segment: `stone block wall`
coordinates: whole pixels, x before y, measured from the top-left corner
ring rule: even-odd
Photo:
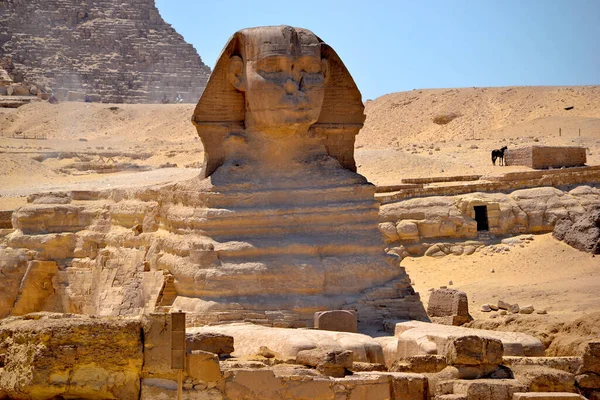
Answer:
[[[567,169],[528,171],[509,173],[494,177],[490,177],[485,180],[439,186],[425,186],[421,188],[409,188],[400,190],[395,193],[377,193],[376,198],[382,205],[416,197],[439,196],[452,196],[462,194],[478,192],[506,192],[519,189],[532,188],[543,186],[558,186],[574,184],[595,183],[600,182],[600,166],[591,166],[587,167],[575,167]]]
[[[505,161],[507,166],[521,165],[536,169],[584,166],[586,162],[586,149],[582,147],[537,146],[528,147],[508,150],[505,156]]]
[[[193,46],[185,42],[182,36],[163,20],[153,0],[133,0],[125,2],[114,0],[16,0],[11,1],[0,1],[0,67],[5,69],[14,81],[34,84],[46,90],[65,95],[70,91],[100,96],[102,102],[121,103],[145,103],[159,102],[165,95],[171,102],[179,92],[187,103],[198,101],[211,71],[203,62]]]

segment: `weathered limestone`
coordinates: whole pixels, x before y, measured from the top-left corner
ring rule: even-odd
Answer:
[[[574,221],[580,216],[596,208],[600,201],[600,188],[582,185],[568,191],[552,187],[543,187],[515,190],[509,193],[472,193],[457,195],[421,197],[392,202],[381,206],[379,215],[380,221],[380,229],[387,239],[389,248],[402,246],[411,254],[423,255],[429,248],[432,256],[443,256],[454,253],[451,242],[446,246],[435,246],[445,239],[476,239],[478,234],[475,218],[475,207],[486,207],[489,233],[500,235],[526,233],[538,233],[551,232],[559,221],[563,219]],[[390,235],[390,224],[395,224],[397,235]],[[467,252],[467,245],[463,246],[462,252]]]
[[[191,334],[218,333],[234,337],[235,351],[231,354],[236,357],[251,356],[260,353],[260,347],[265,346],[285,358],[295,358],[300,351],[318,348],[338,351],[349,350],[353,352],[353,360],[362,362],[383,363],[384,359],[380,344],[369,336],[363,334],[317,330],[293,330],[281,328],[273,328],[250,324],[243,324],[238,323],[207,327],[193,327],[186,330]]]
[[[427,312],[433,322],[442,324],[459,326],[472,320],[471,316],[468,309],[468,301],[466,293],[458,290],[445,288],[447,289],[437,289],[431,292],[428,304]]]
[[[373,199],[375,187],[354,171],[353,143],[364,119],[362,99],[351,77],[336,53],[308,30],[283,26],[248,29],[235,34],[227,45],[192,117],[205,146],[206,164],[203,176],[187,181],[148,188],[54,195],[62,204],[29,204],[15,211],[12,223],[17,230],[7,236],[7,249],[0,249],[0,266],[6,256],[18,287],[25,271],[15,265],[14,249],[27,249],[27,259],[56,262],[53,294],[38,301],[40,309],[103,315],[136,315],[153,311],[175,309],[187,312],[189,324],[196,325],[243,321],[278,327],[312,327],[315,312],[334,310],[357,311],[359,325],[382,324],[385,319],[427,319],[423,306],[398,258],[386,255],[378,228],[378,203]],[[0,315],[11,314],[17,292],[0,293]],[[274,64],[285,66],[284,70],[272,71]]]
[[[316,349],[304,350],[299,351],[296,356],[296,362],[302,365],[310,366],[315,368],[324,375],[335,377],[345,377],[346,371],[352,369],[353,359],[353,352],[346,350],[327,350],[320,348],[314,348]]]
[[[485,338],[501,340],[504,355],[533,356],[544,356],[544,346],[540,341],[532,336],[522,333],[493,331],[467,328],[414,321],[396,323],[395,338],[386,337],[376,338],[383,348],[386,365],[391,366],[395,361],[418,355],[445,355],[446,347],[449,342],[461,337],[478,336]]]
[[[11,318],[0,321],[0,397],[5,396],[15,399],[47,399],[56,396],[83,398],[105,398],[138,399],[139,389],[139,374],[143,361],[140,321],[122,319],[104,320],[87,317],[40,313],[31,314],[24,318]]]
[[[532,146],[523,148],[509,149],[505,155],[505,165],[509,166],[514,165],[522,165],[536,169],[555,168],[574,167],[586,165],[586,148],[582,147],[552,146]]]
[[[314,327],[317,329],[344,332],[350,332],[357,333],[357,317],[355,312],[344,310],[333,310],[331,311],[316,312],[314,318]]]
[[[514,393],[512,399],[513,400],[584,400],[585,398],[577,393],[561,392],[531,392],[527,393]]]
[[[596,208],[581,215],[572,220],[565,218],[558,221],[555,226],[553,232],[553,236],[559,240],[561,240],[573,247],[577,249],[595,254],[600,254],[600,203]]]
[[[195,333],[186,334],[186,347],[188,351],[199,350],[216,354],[220,356],[223,355],[229,355],[234,352],[234,340],[232,336],[211,332],[199,332]]]
[[[92,95],[95,101],[118,103],[136,103],[159,102],[165,97],[172,103],[179,92],[186,103],[197,101],[205,86],[210,70],[202,61],[193,46],[185,42],[175,30],[161,18],[153,0],[136,0],[124,2],[113,0],[93,0],[82,3],[74,0],[33,0],[24,2],[19,1],[3,2],[0,11],[0,35],[1,39],[0,64],[20,85],[28,96],[31,92],[31,83],[48,92],[52,91],[61,99],[79,100],[86,94]]]
[[[479,365],[483,364],[492,365],[498,365],[502,363],[503,347],[501,340],[479,336],[472,335],[470,336],[461,336],[450,339],[447,343],[445,349],[446,362],[450,365]]]

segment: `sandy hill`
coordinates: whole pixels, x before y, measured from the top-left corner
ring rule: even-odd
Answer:
[[[579,87],[513,87],[416,90],[389,94],[366,103],[367,121],[356,144],[374,148],[385,148],[391,146],[403,146],[409,143],[421,143],[473,139],[500,139],[524,136],[558,136],[558,128],[562,128],[562,134],[566,136],[577,136],[580,127],[584,136],[600,136],[600,86],[583,86]]]
[[[356,139],[356,157],[360,172],[376,184],[395,184],[403,178],[414,177],[469,174],[492,174],[517,170],[524,167],[506,167],[501,169],[490,162],[490,150],[506,145],[510,148],[531,145],[578,145],[588,148],[588,165],[600,165],[600,86],[580,87],[530,87],[443,89],[419,90],[390,94],[366,103],[366,123]],[[169,161],[182,166],[200,161],[202,148],[190,119],[194,105],[162,105],[108,104],[65,102],[55,105],[41,102],[14,109],[0,109],[0,151],[5,151],[0,161],[9,159],[9,154],[28,152],[73,149],[93,151],[99,150],[140,151],[153,153],[153,157],[145,162],[154,167]],[[18,176],[25,171],[37,170],[40,166],[37,161],[13,160],[12,169],[3,168],[3,176]],[[449,115],[455,117],[446,124],[440,125],[432,121]],[[47,137],[44,141],[15,140],[14,138]],[[51,169],[49,162],[42,162]]]

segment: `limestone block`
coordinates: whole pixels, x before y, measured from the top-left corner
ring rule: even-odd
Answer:
[[[466,395],[469,400],[511,400],[514,393],[526,391],[526,387],[520,383],[512,379],[479,379],[475,380],[456,380],[451,382],[451,387],[454,394],[462,395]]]
[[[578,374],[589,372],[600,374],[600,341],[596,340],[587,343],[583,346],[582,357],[582,364],[578,372]]]
[[[496,339],[473,335],[469,336],[451,337],[446,343],[445,349],[446,361],[449,365],[478,365],[482,364],[493,365],[498,365],[502,363],[503,347],[502,342]]]
[[[198,350],[193,350],[186,355],[186,372],[191,378],[201,380],[207,382],[218,382],[222,377],[221,371],[219,365],[219,357],[214,353]]]
[[[23,248],[32,250],[38,253],[36,258],[43,260],[62,260],[68,258],[72,258],[74,254],[76,243],[76,236],[72,233],[60,233],[31,235],[25,235],[15,232],[9,239],[8,243],[10,247],[17,248]]]
[[[143,371],[146,376],[158,377],[173,380],[177,380],[177,373],[171,369],[171,318],[169,314],[163,313],[150,313],[143,316],[142,324],[144,335],[144,369]]]
[[[0,273],[2,276],[2,290],[0,290],[0,319],[9,315],[17,298],[22,280],[27,270],[29,263],[29,257],[28,252],[24,249],[16,249],[0,247]]]
[[[514,393],[512,399],[513,400],[585,400],[585,398],[577,393],[561,392],[532,392],[528,393]]]
[[[38,313],[0,323],[0,354],[4,354],[4,363],[0,383],[0,392],[5,391],[10,398],[48,399],[57,396],[77,398],[102,398],[139,399],[140,376],[143,363],[141,325],[139,320],[115,318],[108,319],[45,313]]]
[[[425,238],[435,238],[441,236],[440,230],[440,226],[441,222],[439,221],[418,221],[418,229],[420,237]]]
[[[428,304],[427,312],[430,317],[453,317],[452,324],[455,325],[460,325],[473,319],[468,312],[468,301],[466,293],[452,289],[438,289],[431,292]]]
[[[440,225],[440,236],[448,237],[452,237],[456,235],[456,225],[450,221],[442,221]]]
[[[384,234],[385,240],[388,242],[393,242],[399,239],[399,235],[393,222],[384,222],[384,223],[380,223],[379,226],[380,231]]]
[[[391,380],[392,395],[391,400],[426,400],[428,396],[428,379],[423,375],[412,373],[389,373]]]
[[[372,399],[383,400],[391,398],[391,392],[390,377],[384,373],[360,373],[346,377],[342,379],[335,379],[336,385],[338,385],[350,394],[346,397],[341,397],[353,400]],[[339,393],[343,395],[346,393]]]
[[[49,309],[45,305],[46,300],[55,292],[53,285],[53,279],[59,270],[56,262],[50,261],[29,261],[27,269],[19,290],[19,294],[12,311],[12,315],[22,315],[44,309]]]
[[[357,318],[356,313],[348,310],[332,310],[330,311],[324,311],[315,313],[314,318],[314,326],[316,329],[333,331],[344,332],[349,332],[356,333],[358,329],[357,326]]]
[[[399,340],[398,345],[397,357],[399,358],[422,354],[442,354],[446,344],[451,337],[468,336],[474,335],[491,338],[499,339],[502,343],[504,351],[503,355],[525,356],[536,357],[544,355],[544,347],[541,341],[530,335],[516,332],[505,332],[477,329],[459,327],[428,323],[417,321],[409,321],[396,324],[395,335]]]
[[[300,364],[310,366],[315,368],[324,375],[336,377],[343,377],[346,371],[352,368],[353,355],[351,351],[345,350],[341,351],[337,350],[327,350],[320,348],[299,351],[296,357],[296,362]]]
[[[441,371],[447,367],[446,357],[443,355],[433,355],[430,354],[426,355],[416,355],[403,358],[395,361],[389,369],[392,372],[404,372],[427,373],[436,373]]]
[[[418,227],[416,223],[412,221],[401,220],[396,223],[396,230],[400,240],[417,240],[419,237],[419,231]]]
[[[186,334],[186,347],[187,351],[201,350],[219,355],[229,355],[234,352],[234,340],[232,336],[222,334],[213,332],[198,332],[196,333],[192,333]]]
[[[271,400],[277,400],[281,399],[281,392],[284,387],[282,378],[276,377],[272,370],[254,370],[240,369],[238,370],[233,370],[231,374],[227,379],[225,386],[225,395],[232,400],[260,399]]]
[[[235,344],[235,351],[231,354],[236,357],[251,356],[259,353],[261,346],[265,346],[285,358],[295,358],[299,351],[313,349],[318,347],[328,350],[349,350],[353,352],[353,361],[380,363],[384,362],[382,346],[375,340],[369,336],[356,333],[341,332],[318,330],[303,330],[268,327],[245,323],[233,323],[233,324],[204,327],[195,327],[186,329],[188,333],[205,332],[214,332],[232,336]]]
[[[540,366],[528,365],[520,365],[512,367],[515,379],[527,387],[527,391],[536,392],[575,392],[575,379],[574,375],[565,371]]]
[[[593,389],[600,390],[600,375],[593,373],[586,373],[575,376],[575,378],[578,387],[588,389]]]
[[[503,364],[508,366],[519,365],[537,365],[565,371],[573,374],[577,374],[582,365],[582,361],[581,357],[570,356],[568,357],[526,357],[504,356],[503,359]]]
[[[84,229],[91,221],[92,214],[82,212],[81,207],[75,205],[65,204],[29,204],[20,208],[13,212],[12,219],[13,226],[26,234],[39,234],[50,233],[73,232]]]

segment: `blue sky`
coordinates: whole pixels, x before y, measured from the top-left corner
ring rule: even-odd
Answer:
[[[212,68],[228,38],[238,29],[264,25],[290,25],[310,29],[336,50],[353,76],[366,101],[393,92],[424,88],[542,85],[600,85],[600,0],[460,0],[412,1],[298,0],[294,1],[242,0],[155,0],[161,15],[196,48],[205,63]]]

